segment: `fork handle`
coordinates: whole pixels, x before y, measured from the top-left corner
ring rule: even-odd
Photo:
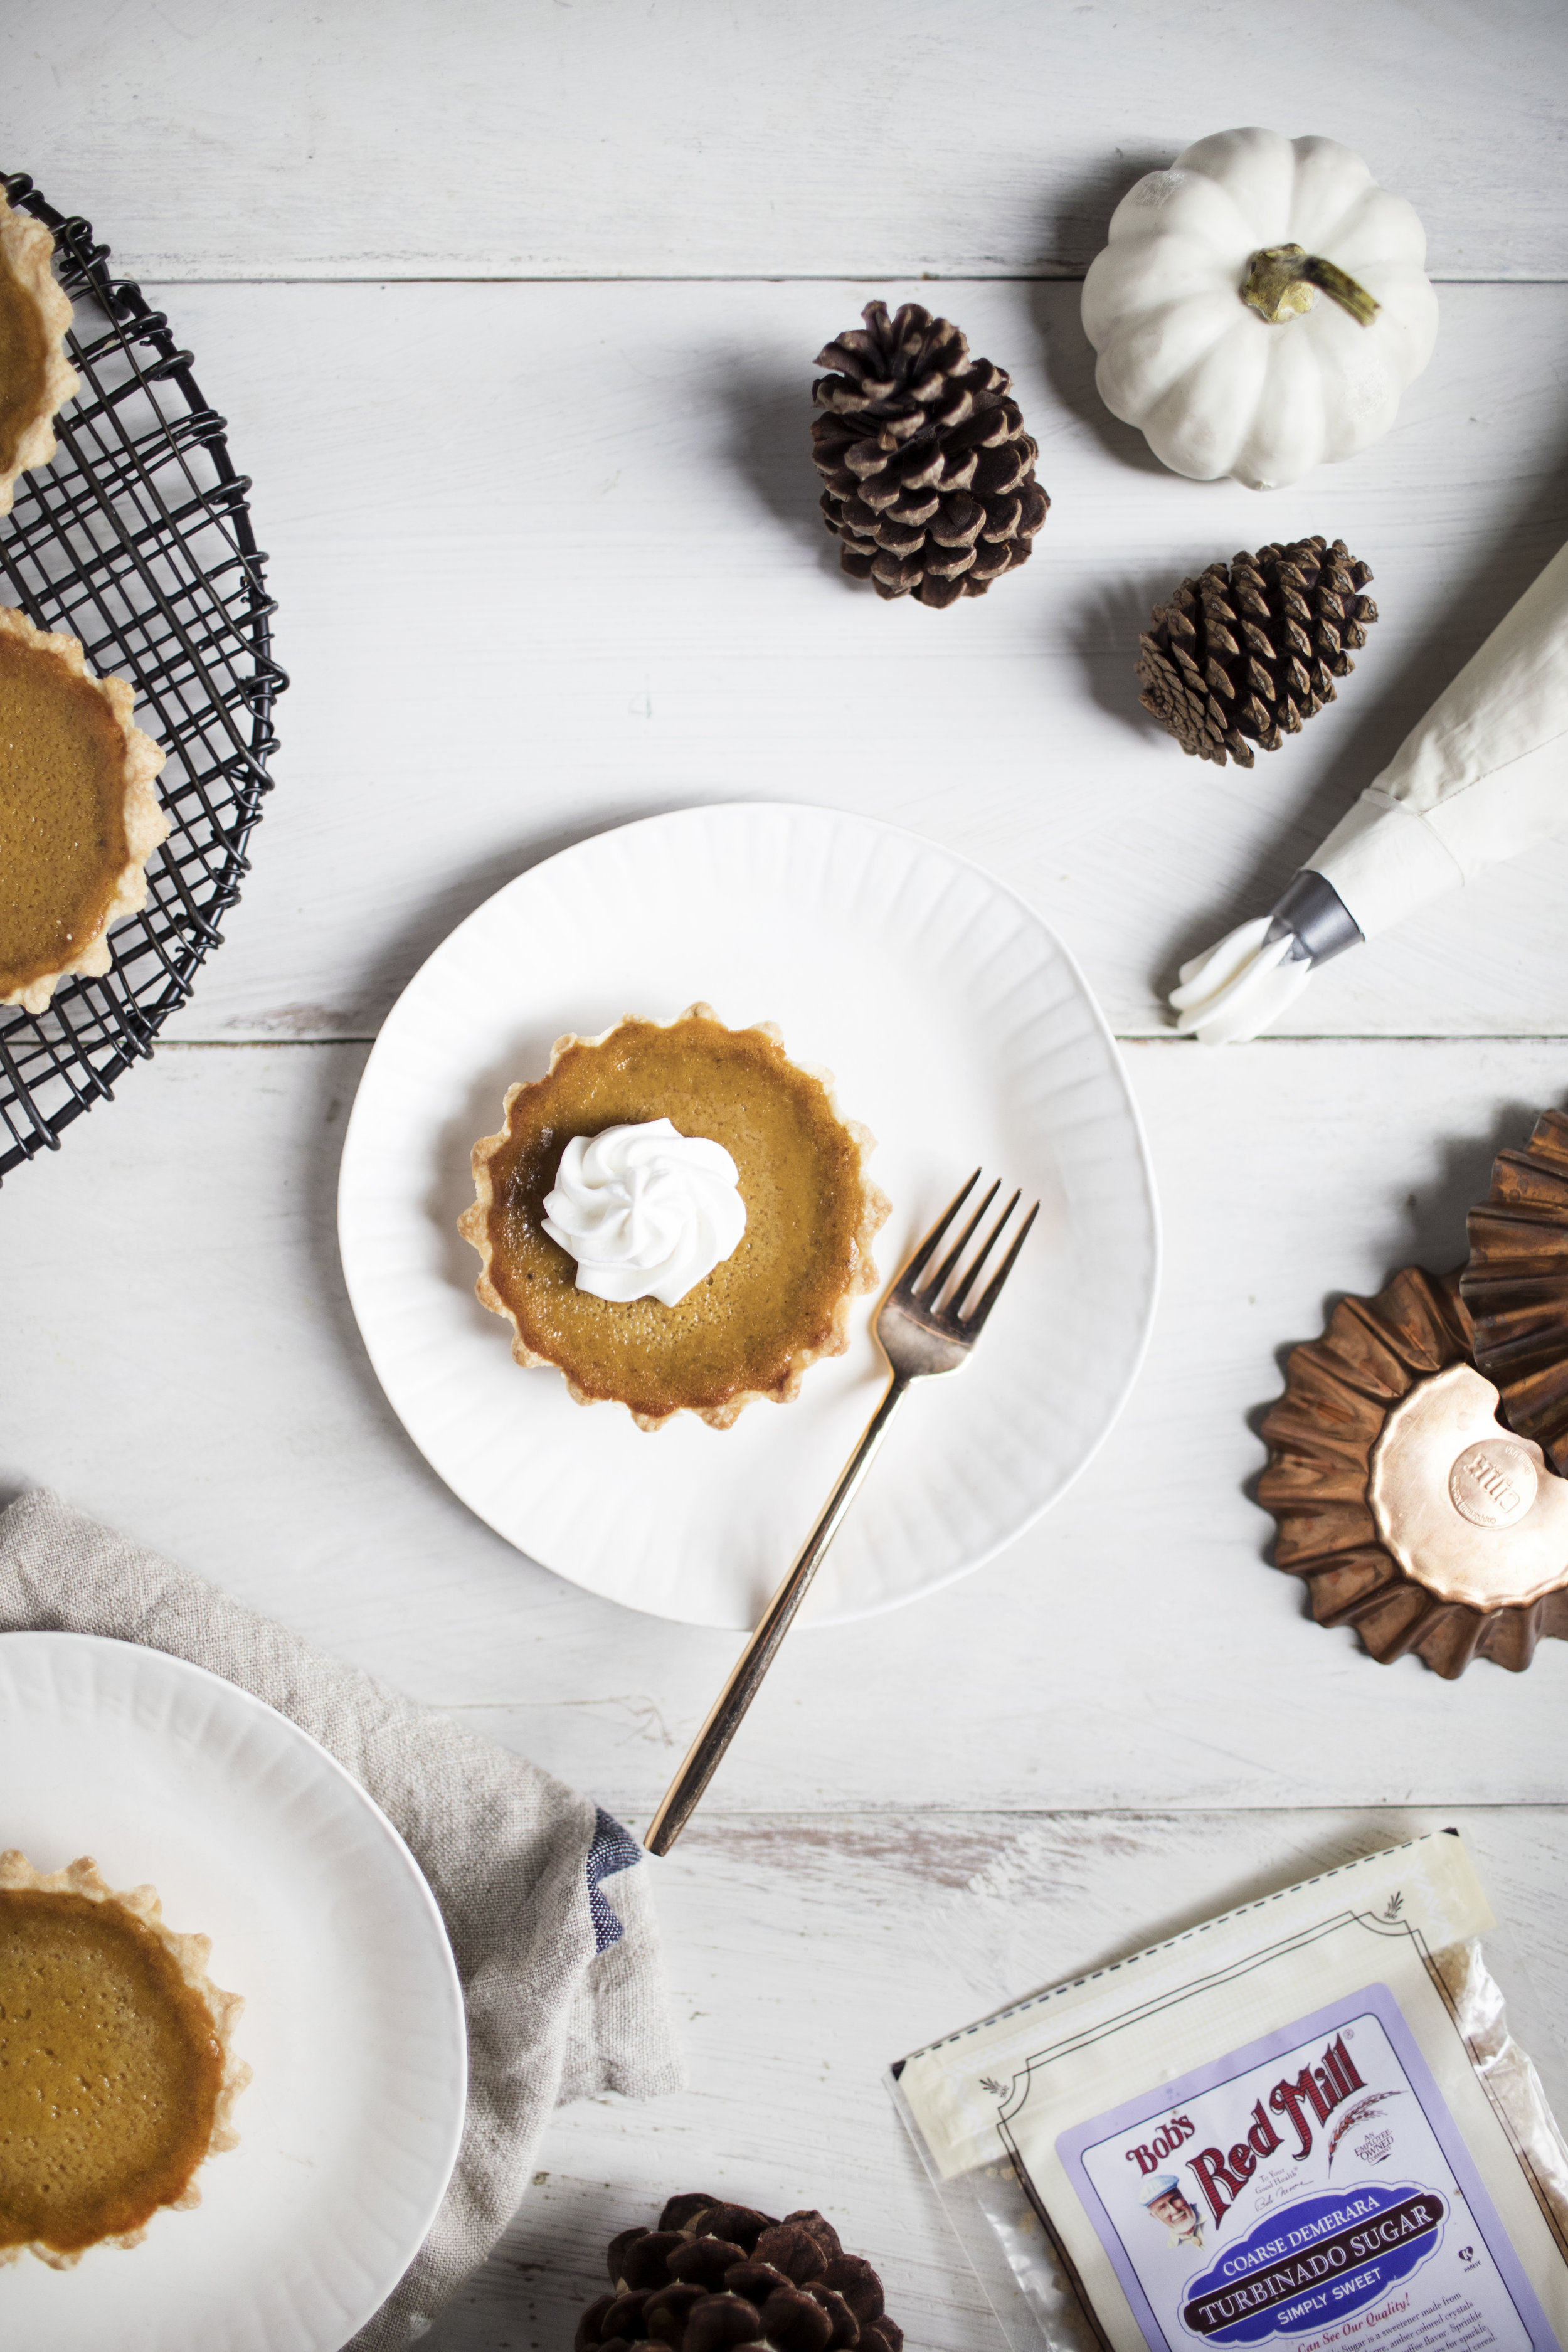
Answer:
[[[643,1842],[647,1851],[658,1856],[668,1853],[692,1814],[763,1682],[824,1557],[842,1524],[910,1381],[909,1375],[896,1373],[791,1569],[777,1589],[726,1682],[658,1811]]]

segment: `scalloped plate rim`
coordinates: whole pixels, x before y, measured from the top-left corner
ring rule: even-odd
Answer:
[[[474,908],[431,950],[395,998],[366,1060],[345,1130],[338,1192],[340,1252],[346,1287],[372,1368],[411,1441],[444,1484],[502,1539],[557,1576],[616,1602],[682,1622],[738,1626],[740,1618],[689,1615],[606,1587],[562,1558],[546,1559],[525,1544],[500,1513],[467,1493],[438,1456],[438,1433],[422,1432],[405,1407],[406,1390],[399,1370],[388,1370],[389,1344],[381,1316],[367,1301],[360,1158],[377,1085],[397,1043],[400,1020],[474,938],[496,921],[506,900],[537,889],[551,873],[606,845],[690,823],[756,819],[816,820],[907,844],[917,854],[942,861],[1008,904],[1022,926],[1039,934],[1089,1020],[1118,1090],[1140,1179],[1147,1262],[1135,1339],[1098,1428],[1064,1475],[1005,1531],[966,1549],[963,1559],[904,1591],[812,1615],[809,1601],[801,1622],[821,1626],[855,1623],[948,1587],[998,1556],[1058,1502],[1089,1465],[1115,1426],[1146,1360],[1160,1292],[1163,1248],[1158,1195],[1142,1118],[1116,1039],[1073,953],[1025,898],[975,860],[906,825],[814,802],[728,799],[679,804],[595,830],[522,868]],[[862,1114],[840,1084],[840,1107],[850,1116]],[[885,1286],[898,1267],[879,1255]],[[723,992],[720,982],[703,992],[714,999]],[[805,1497],[806,1517],[818,1498]],[[574,1409],[606,1413],[610,1407]]]
[[[422,1916],[429,1934],[416,1966],[423,1979],[420,1999],[437,2004],[429,2039],[451,2038],[454,2073],[443,2083],[446,2116],[431,2095],[429,2073],[410,2076],[410,2091],[421,2110],[435,2109],[439,2152],[426,2156],[423,2190],[398,2193],[405,2218],[395,2228],[371,2216],[345,2258],[342,2280],[328,2284],[343,2311],[313,2332],[308,2316],[293,2305],[268,2317],[256,2294],[259,2275],[287,2269],[281,2247],[258,2255],[258,2277],[236,2283],[237,2332],[218,2334],[223,2323],[205,2305],[191,2315],[190,2330],[167,2312],[148,2322],[156,2333],[134,2338],[163,2352],[219,2352],[229,2344],[265,2347],[267,2352],[331,2352],[375,2315],[425,2242],[455,2172],[467,2112],[467,2020],[461,1983],[440,1909],[419,1864],[394,1823],[353,1773],[308,1731],[256,1694],[197,1663],[142,1643],[73,1630],[16,1628],[0,1632],[0,1689],[10,1701],[6,1729],[21,1717],[36,1722],[53,1706],[63,1722],[67,1699],[59,1683],[74,1660],[92,1675],[94,1704],[108,1704],[100,1685],[105,1675],[126,1710],[131,1734],[159,1746],[158,1731],[135,1717],[144,1695],[201,1693],[211,1707],[201,1727],[238,1723],[305,1767],[306,1783],[335,1791],[334,1818],[353,1824],[370,1850],[392,1859],[394,1882]],[[35,2339],[48,2352],[100,2352],[106,2321],[123,2329],[143,2321],[125,2317],[122,2292],[137,2284],[132,2265],[161,2232],[160,2258],[166,2267],[197,2247],[201,2208],[192,2213],[154,2213],[142,2248],[91,2248],[74,2270],[58,2274],[28,2256],[16,2270],[0,2272],[0,2304],[36,2271],[43,2281],[61,2280],[71,2301],[91,2303],[85,2312],[66,2311],[67,2332]],[[72,1854],[90,1849],[106,1827],[89,1820],[103,1769],[102,1748],[113,1748],[112,1717],[106,1717],[102,1745],[76,1734],[81,1755],[81,1796],[50,1787],[46,1810],[72,1810]],[[254,2079],[235,2107],[238,2150],[212,2157],[198,2179],[209,2194],[226,2177],[217,2169],[242,2158]],[[169,1923],[184,1931],[218,1929],[213,1965],[216,1982],[256,2000],[256,1985],[227,1980],[220,1922],[179,1916]],[[379,2231],[386,2248],[369,2288],[353,2284],[366,2228]],[[28,1654],[44,1662],[48,1685],[41,1710],[18,1695],[17,1676],[26,1676]],[[147,1856],[143,1877],[159,1886],[158,1843],[171,1837],[161,1818],[138,1834]],[[36,1843],[51,1833],[36,1828],[22,1834]],[[246,2054],[246,2018],[237,2028],[241,2055]],[[23,1798],[16,1806],[38,1811],[37,1798]]]

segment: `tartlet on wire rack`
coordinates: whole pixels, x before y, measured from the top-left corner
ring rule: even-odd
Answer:
[[[487,1308],[510,1321],[517,1363],[558,1368],[576,1402],[619,1401],[647,1431],[686,1411],[723,1430],[754,1400],[793,1401],[811,1363],[847,1349],[852,1300],[879,1285],[870,1248],[889,1205],[866,1171],[873,1137],[837,1111],[828,1074],[791,1062],[774,1024],[729,1030],[701,1002],[665,1024],[628,1015],[595,1038],[566,1034],[556,1042],[545,1078],[508,1090],[501,1129],[474,1145],[476,1199],[458,1223],[482,1260],[476,1293]],[[571,1139],[667,1118],[682,1136],[709,1138],[731,1154],[746,1211],[746,1229],[735,1251],[673,1307],[653,1297],[611,1302],[577,1286],[574,1259],[543,1230],[544,1203]]]
[[[65,355],[63,339],[72,321],[72,306],[52,275],[53,238],[46,226],[12,208],[0,188],[0,517],[10,512],[19,474],[47,463],[57,451],[52,419],[79,389],[79,378]]]
[[[133,720],[134,692],[123,678],[91,677],[75,637],[39,631],[20,612],[0,605],[0,1003],[44,1012],[58,982],[71,974],[100,975],[110,970],[109,929],[146,903],[145,860],[168,835],[169,824],[153,788],[166,754]]]
[[[233,2030],[244,2002],[206,1977],[209,1938],[169,1930],[152,1886],[116,1894],[87,1857],[46,1876],[11,1850],[0,1855],[0,2266],[30,2251],[51,2268],[71,2268],[92,2245],[136,2246],[158,2209],[191,2210],[202,2201],[195,2176],[206,2157],[237,2144],[230,2115],[251,2071],[233,2050]]]
[[[1542,1636],[1568,1637],[1568,1482],[1554,1475],[1532,1439],[1498,1423],[1499,1390],[1475,1368],[1475,1331],[1456,1272],[1445,1277],[1405,1267],[1375,1297],[1342,1299],[1320,1340],[1296,1347],[1288,1359],[1286,1391],[1261,1423],[1270,1461],[1258,1484],[1258,1500],[1279,1521],[1276,1564],[1307,1580],[1315,1618],[1325,1626],[1353,1625],[1373,1656],[1384,1664],[1413,1652],[1447,1679],[1481,1655],[1516,1672],[1528,1666]]]

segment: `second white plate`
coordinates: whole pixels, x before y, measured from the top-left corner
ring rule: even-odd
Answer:
[[[475,1300],[476,1257],[455,1226],[471,1195],[470,1145],[497,1126],[507,1085],[542,1075],[557,1034],[595,1033],[626,1012],[666,1020],[700,997],[731,1026],[774,1019],[793,1056],[834,1071],[840,1107],[880,1139],[871,1169],[894,1204],[877,1252],[888,1277],[975,1163],[1042,1201],[1041,1218],[973,1362],[961,1375],[916,1389],[822,1572],[807,1611],[816,1622],[840,1622],[902,1602],[980,1564],[1054,1503],[1100,1444],[1130,1390],[1146,1343],[1157,1284],[1157,1211],[1142,1136],[1114,1044],[1077,967],[1047,926],[998,881],[937,845],[874,821],[805,805],[729,803],[648,819],[593,838],[529,870],[477,910],[426,962],[390,1013],[364,1072],[345,1142],[340,1185],[340,1242],[349,1292],[376,1373],[410,1434],[453,1491],[516,1547],[570,1580],[617,1601],[686,1622],[739,1628],[753,1623],[876,1402],[885,1373],[862,1308],[848,1355],[811,1370],[794,1405],[753,1404],[728,1433],[686,1419],[647,1435],[616,1406],[577,1407],[556,1375],[513,1365],[508,1328]]]
[[[209,1935],[213,1981],[245,1997],[235,2043],[254,2072],[234,2111],[239,2146],[203,2163],[197,2210],[155,2212],[140,2247],[92,2247],[75,2268],[58,2273],[31,2256],[0,2272],[0,2341],[16,2352],[332,2352],[370,2318],[413,2260],[442,2200],[458,2153],[466,2106],[466,2028],[461,1988],[438,1908],[408,1848],[357,1781],[299,1727],[235,1685],[175,1657],[127,1643],[59,1632],[0,1634],[0,1847],[16,1846],[46,1873],[89,1853],[115,1889],[153,1883],[172,1929]]]

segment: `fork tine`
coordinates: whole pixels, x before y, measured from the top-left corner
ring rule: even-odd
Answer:
[[[984,1238],[964,1275],[955,1287],[949,1303],[948,1313],[956,1318],[963,1298],[969,1295],[979,1279],[987,1259],[1017,1205],[1021,1192],[1016,1189]]]
[[[1038,1213],[1039,1205],[1037,1201],[1030,1209],[1006,1255],[971,1314],[960,1319],[966,1336],[972,1339],[977,1336],[1009,1276]],[[1014,1204],[1009,1204],[1009,1214]]]
[[[955,1270],[973,1236],[1000,1189],[1000,1180],[996,1180],[983,1198],[957,1242],[921,1294],[924,1302],[931,1306],[939,1299],[946,1284]]]
[[[982,1171],[977,1167],[939,1221],[926,1235],[902,1272],[896,1288],[906,1296],[912,1297],[914,1284],[951,1223],[978,1181]]]

